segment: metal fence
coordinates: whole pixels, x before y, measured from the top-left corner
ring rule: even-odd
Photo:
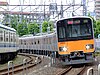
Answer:
[[[96,52],[100,52],[100,39],[95,39],[95,44]]]

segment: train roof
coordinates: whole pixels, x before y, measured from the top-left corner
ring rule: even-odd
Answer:
[[[62,18],[56,21],[57,22],[60,20],[68,19],[75,18],[91,18],[87,16],[72,16],[74,17]]]
[[[0,28],[1,28],[12,31],[16,32],[17,31],[13,28],[7,26],[3,26],[5,25],[0,24]]]
[[[55,32],[53,33],[43,35],[35,36],[29,36],[21,37],[18,39],[36,39],[40,38],[51,37],[55,34],[57,34]]]

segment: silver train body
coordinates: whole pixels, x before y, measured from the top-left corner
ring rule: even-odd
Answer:
[[[50,55],[52,53],[57,52],[58,48],[57,50],[57,42],[56,33],[52,33],[43,35],[36,36],[32,36],[34,35],[30,36],[20,37],[19,40],[19,48],[21,53],[26,53],[37,54],[46,55]]]
[[[4,63],[15,58],[17,54],[18,46],[18,36],[16,34],[16,30],[12,28],[5,26],[1,24],[0,25],[0,63]]]

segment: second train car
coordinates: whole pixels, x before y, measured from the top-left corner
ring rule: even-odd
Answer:
[[[93,20],[92,22],[91,18],[87,17],[71,17],[73,18],[68,18],[57,21],[56,26],[57,26],[57,30],[58,46],[58,51],[59,57],[63,63],[64,64],[75,64],[88,63],[92,63],[94,61],[94,57],[93,55],[95,51],[94,44],[93,26]]]

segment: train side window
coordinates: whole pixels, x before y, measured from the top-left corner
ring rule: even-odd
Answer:
[[[15,39],[15,37],[14,32],[12,38],[13,36],[13,43]]]
[[[42,39],[40,39],[40,44],[42,44],[42,40],[41,42]]]
[[[26,41],[24,39],[24,45],[26,45]]]
[[[50,44],[51,44],[51,40],[52,38],[49,39]]]
[[[2,36],[0,36],[0,41],[2,41]]]
[[[31,42],[32,46],[34,44],[34,40],[32,38]]]
[[[8,37],[6,37],[6,42],[8,42]]]
[[[36,41],[33,43],[36,44]]]
[[[5,41],[8,42],[8,33],[9,32],[5,31]]]
[[[48,42],[50,45],[50,36]]]
[[[12,43],[12,39],[11,37],[11,41]]]
[[[48,42],[47,43],[48,39],[46,38],[46,45]]]
[[[4,31],[0,30],[0,41],[3,41],[3,32]]]
[[[10,40],[12,43],[13,40],[12,33],[10,33]]]
[[[15,33],[13,34],[14,42],[16,42],[16,34]]]
[[[1,31],[0,29],[0,36],[3,32],[2,29]]]
[[[48,37],[47,39],[47,45],[48,43]]]
[[[45,38],[45,44],[47,44],[47,38]]]
[[[47,37],[47,45],[48,43],[49,37],[48,39]]]
[[[5,30],[4,32],[4,36],[3,37],[5,42]]]
[[[10,31],[8,37],[9,35],[9,43],[10,41]]]
[[[21,41],[20,39],[21,43],[22,45],[23,43],[22,39]]]
[[[45,37],[44,39],[44,45],[45,43]]]
[[[39,45],[39,41],[38,39],[38,43]]]

